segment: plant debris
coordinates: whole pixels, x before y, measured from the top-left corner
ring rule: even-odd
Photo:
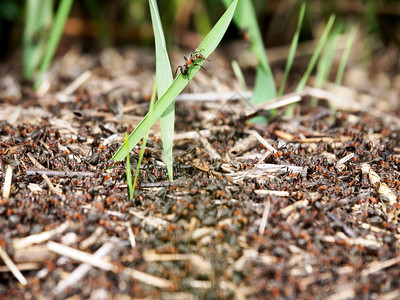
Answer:
[[[182,95],[176,105],[177,124],[174,151],[174,182],[169,183],[163,157],[159,128],[155,125],[150,134],[139,176],[139,187],[132,202],[128,200],[124,162],[113,163],[110,159],[124,139],[124,133],[132,131],[146,112],[154,76],[139,63],[128,63],[110,71],[113,59],[129,61],[146,53],[107,51],[108,62],[93,57],[75,56],[74,73],[64,65],[70,53],[53,66],[49,90],[40,97],[24,90],[10,74],[5,75],[12,86],[0,91],[0,152],[2,195],[0,202],[0,297],[6,299],[52,297],[62,299],[78,295],[82,298],[148,297],[153,299],[220,299],[307,298],[311,297],[337,299],[360,297],[394,299],[400,296],[400,246],[399,242],[400,150],[399,143],[400,121],[398,117],[331,90],[306,89],[298,94],[292,94],[255,108],[246,108],[246,98],[235,95],[221,100],[217,93],[212,95],[213,78],[200,73],[187,90],[193,97]],[[256,111],[278,109],[276,117],[268,124],[254,125],[247,121]],[[288,104],[298,102],[296,115],[288,121],[280,117]],[[140,144],[130,154],[131,168],[135,171]],[[229,81],[221,81],[219,87],[221,94],[230,89]],[[311,97],[319,99],[318,107],[311,106]]]

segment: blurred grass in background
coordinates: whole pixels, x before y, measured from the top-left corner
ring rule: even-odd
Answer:
[[[74,1],[65,26],[62,41],[68,41],[64,45],[76,42],[83,44],[83,49],[90,51],[110,46],[133,45],[148,46],[153,45],[153,33],[147,1],[140,0],[86,0],[84,1]],[[360,32],[366,39],[359,58],[368,60],[374,50],[380,46],[400,44],[400,1],[392,0],[352,0],[330,1],[309,0],[300,35],[299,42],[317,39],[322,28],[332,14],[336,15],[336,20],[343,24],[343,32],[349,32],[354,24],[359,24]],[[163,26],[169,48],[178,47],[192,50],[210,29],[225,9],[223,1],[209,0],[171,0],[158,2],[163,22]],[[295,33],[301,1],[287,0],[253,0],[264,45],[268,48],[290,44]],[[30,21],[27,17],[32,6],[28,5],[30,1],[1,0],[0,8],[0,60],[4,60],[21,50],[30,56],[42,54],[32,54],[32,46],[22,42],[24,27]],[[33,32],[39,28],[46,34],[50,15],[39,19],[44,24],[30,24],[25,30]],[[245,33],[231,25],[227,38],[236,41],[245,38]],[[55,15],[61,1],[45,0],[46,6],[41,9]],[[25,71],[25,77],[32,78],[32,71],[30,66]],[[35,43],[41,43],[40,38],[34,35],[31,40]],[[66,49],[60,46],[57,51],[62,53]]]

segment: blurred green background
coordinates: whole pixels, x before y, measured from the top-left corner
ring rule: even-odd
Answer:
[[[83,0],[74,1],[66,23],[60,45],[57,50],[60,54],[71,43],[81,43],[83,51],[94,51],[105,47],[126,45],[151,46],[154,42],[148,4],[147,0]],[[365,43],[360,57],[368,61],[374,51],[380,51],[388,46],[398,47],[400,40],[400,0],[345,0],[333,1],[311,0],[307,1],[307,9],[300,35],[300,43],[317,38],[324,25],[333,13],[337,16],[336,22],[342,23],[343,32],[349,32],[351,26],[356,24]],[[223,13],[225,7],[221,0],[169,0],[158,2],[168,48],[192,48],[196,45]],[[267,48],[290,44],[295,31],[301,1],[291,0],[253,0],[263,40]],[[60,1],[46,0],[28,0],[24,1],[0,0],[0,60],[4,62],[22,49],[22,42],[30,1],[34,1],[50,6],[54,16]],[[246,28],[238,29],[232,24],[224,41],[246,40]],[[49,29],[44,24],[42,30],[33,38],[39,41],[42,35],[48,34]]]

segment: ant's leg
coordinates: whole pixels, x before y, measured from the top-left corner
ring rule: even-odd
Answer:
[[[180,66],[178,66],[175,71],[174,76],[175,78],[178,70],[179,69],[180,69],[182,73],[182,67]]]

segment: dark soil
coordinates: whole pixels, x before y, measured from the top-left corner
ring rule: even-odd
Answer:
[[[7,165],[13,169],[10,197],[0,197],[0,244],[20,270],[27,283],[21,283],[3,262],[0,266],[0,298],[5,299],[67,298],[114,299],[118,296],[152,299],[260,299],[270,298],[394,299],[400,296],[400,251],[398,222],[400,186],[400,150],[399,139],[400,119],[358,102],[358,109],[349,108],[347,103],[336,103],[333,110],[332,102],[321,98],[314,107],[309,94],[303,93],[294,117],[287,121],[282,117],[286,107],[281,107],[268,124],[255,125],[247,121],[244,100],[198,101],[178,101],[176,108],[176,136],[174,150],[174,181],[169,183],[163,158],[162,145],[158,125],[151,133],[140,172],[138,188],[132,201],[128,201],[125,162],[118,163],[109,160],[123,141],[125,132],[130,133],[146,112],[153,79],[150,69],[152,57],[138,51],[128,50],[117,53],[110,50],[97,57],[79,55],[58,60],[52,71],[52,86],[45,95],[39,97],[17,83],[19,79],[11,73],[2,75],[0,139],[1,182],[4,187]],[[212,70],[201,74],[189,86],[187,92],[196,93],[216,90]],[[65,93],[65,87],[87,69],[92,71],[91,78],[71,94]],[[228,90],[232,79],[222,73],[220,90]],[[91,265],[81,277],[71,279],[85,261]],[[140,147],[131,152],[131,168],[135,171]],[[97,255],[82,258],[70,249]],[[49,186],[42,174],[47,175],[53,186]],[[356,101],[343,96],[346,102]]]

